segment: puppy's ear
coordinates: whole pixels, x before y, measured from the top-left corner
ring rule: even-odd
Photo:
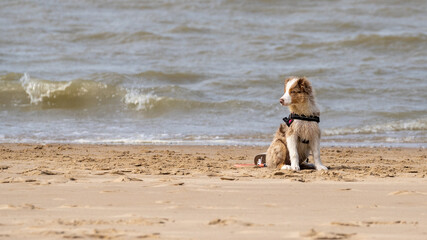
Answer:
[[[296,78],[299,78],[297,77],[292,76],[290,77],[286,79],[285,78],[284,92],[286,92],[286,87],[288,83],[292,80]]]
[[[300,78],[299,77],[298,84],[299,88],[300,86],[301,91],[306,93],[308,94],[312,94],[312,87],[310,82],[304,77]]]
[[[285,78],[284,85],[284,91],[286,94],[286,87],[289,81],[293,79],[293,77],[291,77],[286,79]]]
[[[286,79],[285,80],[285,87],[287,83],[295,77],[290,77]]]

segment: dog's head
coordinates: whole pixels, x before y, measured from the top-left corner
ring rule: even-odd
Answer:
[[[284,95],[280,98],[280,102],[283,106],[287,106],[305,103],[306,102],[312,97],[313,97],[313,91],[311,85],[311,83],[304,77],[291,77],[285,80]]]

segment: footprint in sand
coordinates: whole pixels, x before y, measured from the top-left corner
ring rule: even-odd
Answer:
[[[410,222],[398,220],[396,221],[362,221],[361,224],[363,224],[368,227],[372,225],[396,225],[407,224],[416,225],[419,223],[417,222]]]
[[[221,219],[217,218],[219,219],[215,219],[209,222],[208,225],[217,225],[221,226],[236,225],[246,226],[248,227],[255,226],[256,224],[248,222],[240,221],[242,220],[228,219]]]
[[[6,170],[10,168],[10,166],[4,165],[0,165],[0,170]]]
[[[355,233],[349,233],[351,234],[345,233],[340,233],[330,232],[326,233],[322,232],[317,232],[316,230],[312,229],[309,232],[301,234],[302,237],[311,238],[311,239],[320,240],[339,239],[349,239],[353,236],[357,234]]]
[[[126,236],[125,232],[117,230],[118,229],[112,228],[109,228],[105,229],[94,229],[90,231],[83,231],[81,235],[75,235],[77,236],[72,238],[84,238],[103,239],[114,239],[121,238],[126,239],[125,235]]]
[[[138,239],[142,239],[147,238],[149,239],[158,238],[160,237],[160,233],[151,233],[153,234],[149,234],[137,236]]]
[[[36,168],[24,171],[19,174],[30,176],[48,175],[63,175],[63,173],[61,172],[54,172],[50,170],[44,169],[40,167]]]
[[[20,177],[7,177],[7,178],[0,180],[0,183],[25,183],[23,182],[32,183],[37,182],[37,180],[33,179],[24,179]]]
[[[131,177],[126,176],[122,176],[118,178],[112,181],[115,182],[126,182],[139,181],[143,181],[142,179]]]
[[[239,180],[237,178],[229,177],[222,177],[219,179],[229,181],[234,181]]]
[[[92,207],[88,205],[84,205],[82,206],[74,204],[65,204],[58,207],[59,208],[80,208],[89,209],[93,209],[96,207]]]
[[[32,210],[43,209],[32,204],[13,205],[11,204],[3,204],[5,205],[0,205],[0,210],[7,209],[14,210],[18,210],[22,209],[27,210]]]
[[[396,225],[407,224],[416,225],[419,223],[417,222],[410,222],[398,220],[394,221],[369,221],[351,222],[331,222],[330,224],[332,225],[350,227],[369,227],[373,225]]]
[[[427,195],[427,192],[413,191],[402,190],[400,191],[391,192],[387,195]]]
[[[166,200],[159,200],[155,201],[155,204],[176,204],[172,201]]]
[[[360,227],[361,225],[357,223],[349,222],[332,222],[329,224],[337,226],[352,227]]]

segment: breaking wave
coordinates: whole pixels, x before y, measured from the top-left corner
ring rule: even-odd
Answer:
[[[266,108],[261,103],[245,100],[210,99],[205,97],[204,92],[170,84],[154,87],[149,86],[145,87],[141,83],[135,84],[123,83],[121,76],[93,76],[92,80],[77,79],[68,81],[57,81],[34,78],[26,74],[12,74],[0,76],[0,104],[7,108],[14,109],[22,107],[38,108],[75,109],[87,109],[93,107],[101,107],[110,106],[104,111],[118,111],[129,110],[148,114],[152,116],[158,116],[167,113],[178,113],[187,114],[196,111],[220,112],[224,114],[230,114],[239,111],[243,108],[253,111]],[[125,76],[127,77],[142,78],[150,83],[150,79],[176,82],[185,84],[186,81],[198,81],[202,76],[190,73],[165,73],[153,71],[149,71],[138,74]],[[100,82],[102,77],[119,79],[108,81]]]
[[[52,82],[44,81],[36,79],[30,79],[29,75],[26,72],[20,80],[21,84],[25,91],[28,95],[32,104],[38,104],[45,99],[55,98],[60,95],[63,95],[67,89],[71,86],[72,82]]]
[[[186,114],[199,111],[222,112],[225,114],[229,114],[240,110],[244,107],[253,108],[258,108],[260,107],[248,101],[231,100],[215,102],[204,101],[193,99],[186,97],[159,96],[154,93],[145,91],[141,89],[125,89],[125,93],[122,102],[126,105],[128,109],[132,109],[155,116],[172,112],[182,114]],[[163,92],[160,88],[159,92]]]
[[[125,95],[122,100],[123,100],[123,102],[129,106],[134,108],[139,111],[148,111],[154,108],[156,105],[158,103],[164,99],[163,97],[159,97],[155,95],[149,93],[147,94],[143,94],[140,90],[134,89],[129,89],[131,90],[127,90]]]
[[[54,107],[74,108],[77,107],[86,107],[93,104],[99,104],[108,99],[114,98],[118,93],[117,88],[99,82],[87,80],[57,81],[53,81],[31,78],[26,72],[19,80],[23,91],[26,93],[26,99],[20,99],[20,102],[24,104],[29,100],[31,105],[40,105]]]

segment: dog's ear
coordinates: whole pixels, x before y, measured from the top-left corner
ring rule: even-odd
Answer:
[[[289,81],[293,80],[294,79],[298,77],[290,76],[292,77],[290,77],[286,79],[285,80],[284,88],[284,92],[286,92],[286,87]]]
[[[284,91],[286,94],[286,85],[287,85],[289,81],[293,79],[292,77],[285,79],[284,82]]]
[[[299,77],[298,84],[299,88],[300,86],[301,91],[307,93],[307,94],[311,94],[312,92],[312,87],[310,82],[304,77],[300,78]]]
[[[285,80],[285,87],[287,83],[293,79],[297,78],[299,77],[290,76],[292,77],[290,77],[286,79]]]

